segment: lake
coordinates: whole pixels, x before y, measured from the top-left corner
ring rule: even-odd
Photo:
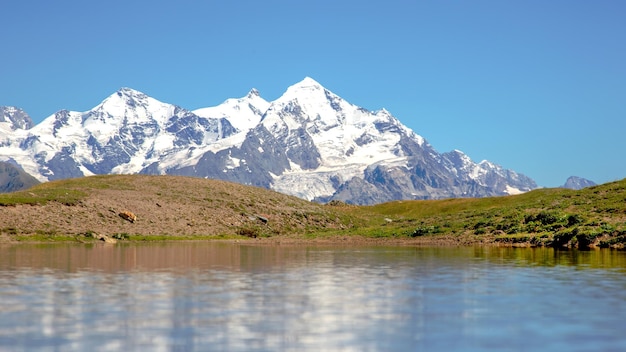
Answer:
[[[222,242],[183,242],[148,244],[106,244],[0,245],[0,351],[119,351],[214,351],[339,351],[534,351],[626,351],[626,252],[613,250],[576,251],[544,248],[400,247],[260,245]]]

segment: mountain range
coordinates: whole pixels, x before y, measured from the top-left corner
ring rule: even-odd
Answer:
[[[128,88],[120,89],[91,110],[83,112],[61,110],[35,125],[25,112],[15,107],[0,107],[0,160],[18,166],[41,182],[52,180],[101,174],[168,174],[227,180],[271,189],[317,202],[337,200],[355,204],[371,204],[400,199],[433,199],[455,197],[477,197],[515,194],[538,188],[533,179],[488,161],[476,162],[459,150],[443,153],[437,152],[425,139],[408,128],[386,110],[370,111],[347,102],[309,77],[289,87],[276,101],[266,101],[255,88],[240,99],[229,99],[220,105],[191,111],[176,105],[161,102],[141,92]]]

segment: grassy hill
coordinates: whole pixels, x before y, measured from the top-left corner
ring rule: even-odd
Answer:
[[[341,214],[321,205],[261,188],[214,180],[175,176],[107,175],[55,181],[41,184],[24,191],[0,195],[0,232],[12,239],[68,239],[83,235],[100,234],[121,238],[148,239],[259,237],[303,234],[315,231],[344,228],[350,224],[350,219],[340,219]],[[124,220],[119,214],[130,210],[138,219],[134,222]]]
[[[417,201],[397,201],[371,206],[354,206],[336,202],[326,205],[314,203],[265,189],[221,181],[176,176],[108,175],[48,182],[23,191],[0,195],[0,237],[5,241],[30,240],[69,240],[90,241],[96,234],[131,240],[206,239],[220,238],[319,239],[342,241],[360,239],[374,239],[381,242],[436,243],[600,247],[622,247],[626,240],[626,179],[577,191],[564,189],[541,189],[515,196]],[[119,216],[124,211],[130,211],[138,217],[134,223]]]
[[[371,221],[368,227],[373,235],[385,236],[394,235],[417,237],[446,235],[466,243],[485,243],[518,244],[544,246],[579,246],[622,247],[626,239],[626,179],[576,191],[558,188],[548,189],[539,189],[519,195],[501,197],[452,199],[428,201],[398,201],[381,204],[366,208],[355,209],[355,213],[361,213],[365,211],[386,216],[386,224],[375,217],[370,218],[381,225],[377,229]]]

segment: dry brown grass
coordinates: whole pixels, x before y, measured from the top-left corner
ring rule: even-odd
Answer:
[[[57,193],[78,194],[82,195],[65,204],[54,201],[31,202],[31,204],[17,204],[0,207],[0,231],[6,235],[78,235],[86,233],[95,233],[107,235],[124,234],[138,234],[152,236],[235,236],[264,237],[289,234],[300,234],[312,231],[344,228],[349,225],[343,223],[338,214],[328,207],[265,189],[221,181],[177,176],[107,175],[45,183],[16,196],[36,197],[53,189]],[[121,211],[130,211],[138,217],[134,224],[119,217]]]

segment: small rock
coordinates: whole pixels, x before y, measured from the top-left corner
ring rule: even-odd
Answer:
[[[99,240],[104,242],[107,243],[113,244],[117,243],[117,240],[113,238],[111,238],[105,235],[100,235],[99,238]]]

